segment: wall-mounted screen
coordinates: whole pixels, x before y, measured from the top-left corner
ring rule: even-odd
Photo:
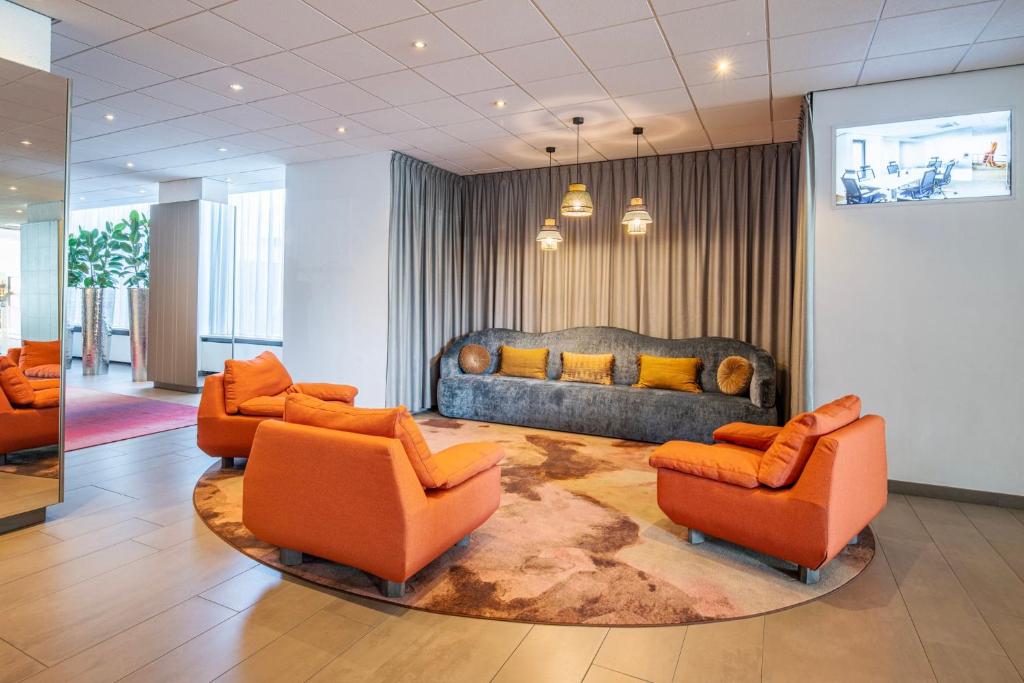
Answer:
[[[836,129],[834,148],[835,172],[835,200],[837,205],[932,201],[937,200],[1008,196],[1011,192],[1011,111],[997,111]]]

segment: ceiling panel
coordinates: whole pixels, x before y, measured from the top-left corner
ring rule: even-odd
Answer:
[[[595,70],[656,59],[670,56],[669,50],[656,21],[647,20],[588,32],[568,37],[567,41],[589,68]]]
[[[967,52],[967,46],[949,48],[866,60],[858,83],[862,84],[911,78],[952,72]]]
[[[773,36],[778,37],[867,22],[875,22],[879,17],[883,4],[882,0],[847,0],[823,8],[820,0],[768,0],[769,16]],[[886,0],[886,11],[902,0]],[[910,0],[914,2],[931,2],[934,0]]]
[[[312,63],[340,77],[351,80],[400,70],[404,68],[403,64],[392,58],[359,36],[351,35],[297,49],[295,53]]]
[[[350,83],[343,83],[305,91],[303,96],[339,114],[344,115],[386,108],[388,103]]]
[[[358,80],[354,84],[381,99],[393,105],[404,105],[441,98],[447,94],[435,85],[412,70],[405,70]]]
[[[486,57],[509,77],[519,82],[524,82],[578,73],[587,69],[562,38],[549,40],[487,53]]]
[[[238,64],[236,69],[255,76],[284,89],[298,91],[325,86],[340,82],[338,77],[292,52],[282,52]]]
[[[433,15],[425,15],[372,29],[361,33],[362,37],[391,56],[407,66],[414,67],[472,55],[476,51]],[[419,49],[413,44],[420,40],[425,46]]]
[[[672,59],[662,59],[653,61],[615,67],[594,72],[595,76],[613,97],[618,97],[683,87],[683,82],[676,64]]]
[[[811,33],[789,36],[772,40],[772,66],[774,71],[789,71],[865,59],[875,28],[874,22]]]
[[[333,117],[334,112],[298,95],[288,94],[254,103],[253,106],[294,123],[301,123]]]
[[[143,28],[147,29],[201,12],[204,8],[188,0],[160,0],[156,2],[145,2],[137,0],[88,0],[88,4],[95,8]]]
[[[862,68],[862,62],[850,62],[843,64],[839,64],[773,74],[772,79],[773,96],[778,97],[785,97],[799,95],[812,91],[851,86],[855,84]]]
[[[616,98],[617,102],[627,116],[634,118],[642,118],[655,116],[663,114],[672,114],[690,111],[693,107],[688,90],[680,88],[632,96]]]
[[[497,88],[511,85],[512,81],[484,57],[478,55],[420,67],[416,71],[449,93],[456,95]]]
[[[401,108],[408,113],[433,126],[441,126],[470,121],[481,118],[481,114],[458,99],[450,97],[407,105]]]
[[[686,54],[678,57],[677,61],[688,85],[698,85],[731,78],[742,78],[768,74],[768,45],[767,40],[751,43]]]
[[[278,96],[285,93],[285,90],[252,75],[231,67],[224,67],[185,78],[185,81],[238,102],[251,102]]]
[[[888,19],[879,22],[868,56],[874,58],[897,54],[929,50],[945,47],[970,44],[976,39],[1001,4],[1001,0]]]
[[[750,102],[762,102],[767,103],[769,99],[769,80],[767,76],[757,76],[748,78],[723,80],[691,87],[690,92],[695,106],[700,110]]]
[[[960,71],[989,68],[1024,63],[1024,38],[1014,38],[1010,39],[974,44],[956,70]]]
[[[305,0],[308,4],[314,7],[352,31],[359,31],[396,22],[425,14],[424,8],[414,0],[373,0],[368,2],[357,0]]]
[[[676,54],[683,54],[759,41],[767,38],[764,0],[733,0],[726,2],[668,15],[660,19],[671,47]]]
[[[979,37],[979,41],[989,41],[1006,38],[1024,36],[1024,3],[1019,0],[1007,0],[1002,5]]]
[[[653,17],[647,0],[534,0],[544,14],[564,36],[614,25]]]
[[[232,64],[253,59],[280,51],[279,47],[217,15],[206,12],[165,25],[155,29],[156,33],[172,41],[201,53],[226,64]]]
[[[438,13],[438,17],[478,51],[485,52],[546,40],[558,36],[554,29],[530,0],[479,0],[478,2],[453,8]]]
[[[216,14],[249,31],[266,39],[279,46],[290,49],[330,39],[346,34],[348,30],[301,0],[237,0],[213,9]]]
[[[141,92],[154,98],[159,99],[194,112],[200,112],[232,106],[237,103],[233,100],[182,80],[177,80],[163,83],[143,89]]]
[[[177,77],[182,77],[220,67],[222,63],[169,40],[152,32],[141,32],[103,46],[103,50],[158,71]]]

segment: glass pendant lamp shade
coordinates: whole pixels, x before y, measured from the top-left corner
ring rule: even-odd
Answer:
[[[594,210],[592,198],[585,184],[578,182],[574,182],[569,185],[568,190],[564,196],[560,209],[561,215],[568,217],[588,217],[592,215]],[[579,135],[580,127],[584,121],[583,117],[573,117],[573,123],[576,127],[576,159],[575,176],[579,178]]]
[[[636,138],[636,154],[634,162],[635,172],[635,185],[638,196],[631,198],[621,223],[626,226],[627,235],[640,236],[647,234],[647,226],[653,223],[653,219],[648,211],[640,190],[639,163],[639,138],[643,133],[643,127],[634,127],[633,133]]]
[[[542,251],[556,251],[563,239],[554,218],[547,218],[537,235],[536,240],[540,245]]]

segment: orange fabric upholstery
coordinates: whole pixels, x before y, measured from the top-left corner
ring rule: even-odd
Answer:
[[[287,393],[298,393],[325,401],[336,401],[350,404],[354,404],[355,398],[358,393],[358,389],[352,386],[346,385],[326,383],[297,383],[288,388]]]
[[[12,347],[8,349],[6,356],[10,359],[12,363],[16,365],[20,365],[21,347]]]
[[[59,340],[49,341],[35,341],[23,340],[18,364],[24,369],[45,365],[61,365],[61,350]]]
[[[885,505],[887,496],[887,473],[884,419],[874,415],[867,415],[820,437],[798,479],[792,487],[777,489],[762,486],[747,488],[665,467],[658,467],[658,504],[668,517],[678,524],[813,569],[819,568],[842,551],[850,539],[866,527]]]
[[[30,378],[45,379],[59,379],[61,374],[61,364],[43,364],[41,365],[24,368],[25,375]]]
[[[760,425],[738,422],[733,422],[720,427],[713,432],[713,440],[720,442],[725,442],[765,452],[772,444],[782,428],[778,426]]]
[[[499,444],[486,442],[470,442],[453,445],[434,455],[434,459],[445,482],[440,488],[450,489],[459,485],[480,473],[489,470],[500,462],[505,456],[504,450]]]
[[[260,540],[363,570],[388,581],[403,582],[485,522],[500,503],[500,470],[494,465],[452,488],[424,491],[400,440],[269,420],[259,427],[246,470],[243,497],[243,522]]]
[[[31,405],[32,408],[37,409],[55,408],[59,406],[60,396],[60,388],[52,388],[35,391]]]
[[[34,379],[30,377],[28,382],[36,392],[43,389],[60,388],[60,379]]]
[[[819,437],[854,421],[860,416],[861,402],[858,396],[849,395],[822,406],[812,413],[803,413],[791,419],[782,429],[762,459],[758,477],[762,484],[775,488],[792,485],[799,477]]]
[[[7,357],[2,357],[0,361],[0,388],[13,406],[28,406],[32,404],[35,392],[27,377],[23,373],[20,367],[13,365]]]
[[[284,416],[286,394],[280,394],[276,396],[264,396],[252,398],[240,404],[239,411],[240,415],[271,417],[275,417],[280,418]]]
[[[729,444],[710,445],[680,441],[674,441],[665,444],[657,449],[650,459],[651,466],[658,468],[665,468],[750,489],[755,488],[759,485],[757,474],[762,451]]]
[[[249,361],[232,359],[225,361],[224,381],[225,409],[228,415],[239,413],[239,405],[250,399],[262,396],[273,396],[286,391],[292,384],[292,379],[275,354],[265,351]]]
[[[30,407],[17,407],[13,405],[4,391],[0,389],[0,455],[26,449],[35,448],[56,444],[58,440],[60,411],[58,406],[42,409]],[[12,356],[9,351],[7,356],[0,358],[0,364],[13,364]],[[59,399],[59,386],[54,391]],[[37,392],[33,386],[33,401]]]

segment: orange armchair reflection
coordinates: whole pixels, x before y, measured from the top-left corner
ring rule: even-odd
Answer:
[[[10,349],[5,356],[0,357],[0,461],[10,452],[55,445],[59,440],[60,398],[60,379],[34,379],[27,377],[19,364],[20,349]]]
[[[468,544],[468,535],[486,521],[500,503],[500,461],[505,454],[499,444],[466,442],[432,454],[406,409],[360,409],[301,396],[289,396],[284,421],[268,421],[259,426],[245,474],[243,498],[243,523],[259,539],[279,546],[283,564],[300,564],[303,552],[362,570],[380,579],[383,594],[400,598],[410,577],[453,546]]]
[[[295,392],[352,405],[359,390],[349,385],[309,383],[293,384],[291,376],[273,353],[266,351],[251,360],[229,360],[225,362],[225,372],[206,377],[198,412],[198,433],[197,440],[199,448],[212,457],[220,457],[224,466],[232,467],[234,458],[248,458],[257,429],[263,421],[283,418],[285,397]]]
[[[885,505],[887,497],[887,472],[884,419],[874,415],[860,416],[860,398],[851,395],[794,418],[781,428],[739,423],[728,424],[714,432],[714,446],[679,441],[665,443],[653,452],[649,463],[658,469],[657,493],[659,506],[672,521],[687,527],[691,544],[703,542],[705,533],[799,565],[800,579],[806,583],[817,582],[820,569],[852,542]]]

